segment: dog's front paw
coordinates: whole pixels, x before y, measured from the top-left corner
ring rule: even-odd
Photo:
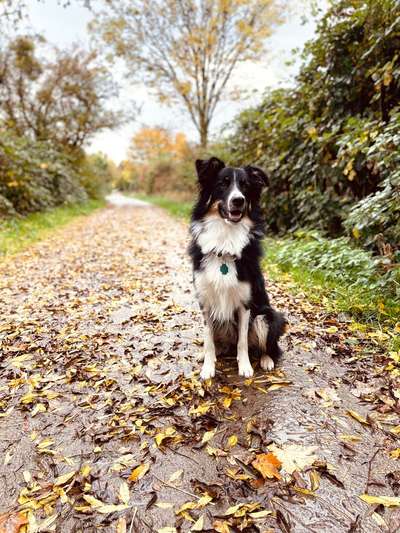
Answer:
[[[265,371],[272,371],[274,368],[274,363],[273,359],[269,356],[267,355],[263,355],[260,360],[260,364],[261,368]]]
[[[214,377],[215,375],[215,365],[213,364],[204,364],[201,371],[200,376],[200,377],[202,380],[206,380]]]
[[[251,365],[250,361],[240,361],[239,359],[238,363],[239,369],[239,376],[246,377],[244,378],[249,378],[253,376],[254,372],[254,371]]]

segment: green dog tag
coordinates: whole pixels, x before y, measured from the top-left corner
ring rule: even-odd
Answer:
[[[222,265],[221,263],[220,270],[223,275],[226,275],[227,274],[229,270],[227,265],[224,262]]]

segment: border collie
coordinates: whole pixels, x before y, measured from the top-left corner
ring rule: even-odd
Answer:
[[[268,182],[266,174],[259,168],[252,166],[241,168],[226,167],[224,163],[215,156],[207,160],[196,160],[196,167],[199,184],[199,196],[192,213],[191,230],[192,239],[189,250],[193,265],[193,279],[196,295],[203,313],[205,326],[204,349],[204,361],[200,376],[204,379],[215,377],[216,353],[234,350],[237,355],[239,376],[250,377],[254,374],[249,357],[249,348],[259,355],[261,368],[270,372],[281,352],[277,342],[285,330],[286,321],[283,315],[271,308],[260,266],[262,251],[260,242],[264,235],[264,223],[259,203],[261,192]]]

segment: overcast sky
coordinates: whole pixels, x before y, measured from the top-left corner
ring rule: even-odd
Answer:
[[[270,53],[264,62],[256,63],[247,63],[239,66],[232,80],[231,85],[261,90],[267,87],[276,87],[289,84],[298,69],[298,62],[290,67],[285,64],[292,57],[291,50],[296,47],[302,47],[314,34],[315,24],[312,20],[303,25],[300,13],[291,16],[275,33],[268,41]],[[160,104],[149,96],[145,88],[124,83],[119,98],[123,101],[133,98],[141,107],[141,113],[136,121],[116,131],[97,134],[89,148],[89,151],[103,151],[117,163],[125,158],[129,141],[135,131],[143,125],[160,125],[175,131],[184,131],[191,140],[198,140],[197,133],[184,113],[179,109]],[[67,47],[76,42],[89,46],[89,39],[87,24],[92,16],[88,10],[73,3],[67,8],[60,7],[55,0],[41,0],[40,2],[31,0],[29,10],[30,25],[33,30],[44,35],[49,42],[61,47]],[[232,103],[222,102],[217,110],[212,127],[212,133],[217,134],[223,124],[227,123],[239,110],[249,105],[249,101]]]

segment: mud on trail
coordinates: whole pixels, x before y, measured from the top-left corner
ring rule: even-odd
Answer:
[[[1,264],[0,333],[1,348],[0,411],[0,531],[115,532],[179,531],[254,532],[352,532],[398,531],[400,524],[400,497],[399,428],[396,399],[379,370],[380,355],[362,334],[304,299],[284,292],[278,285],[266,282],[274,305],[288,314],[291,329],[283,341],[285,353],[277,370],[266,374],[258,368],[254,380],[239,379],[234,359],[219,360],[216,379],[206,385],[199,381],[201,354],[201,319],[192,293],[190,266],[186,257],[187,227],[154,207],[106,208],[53,234],[51,238]]]

